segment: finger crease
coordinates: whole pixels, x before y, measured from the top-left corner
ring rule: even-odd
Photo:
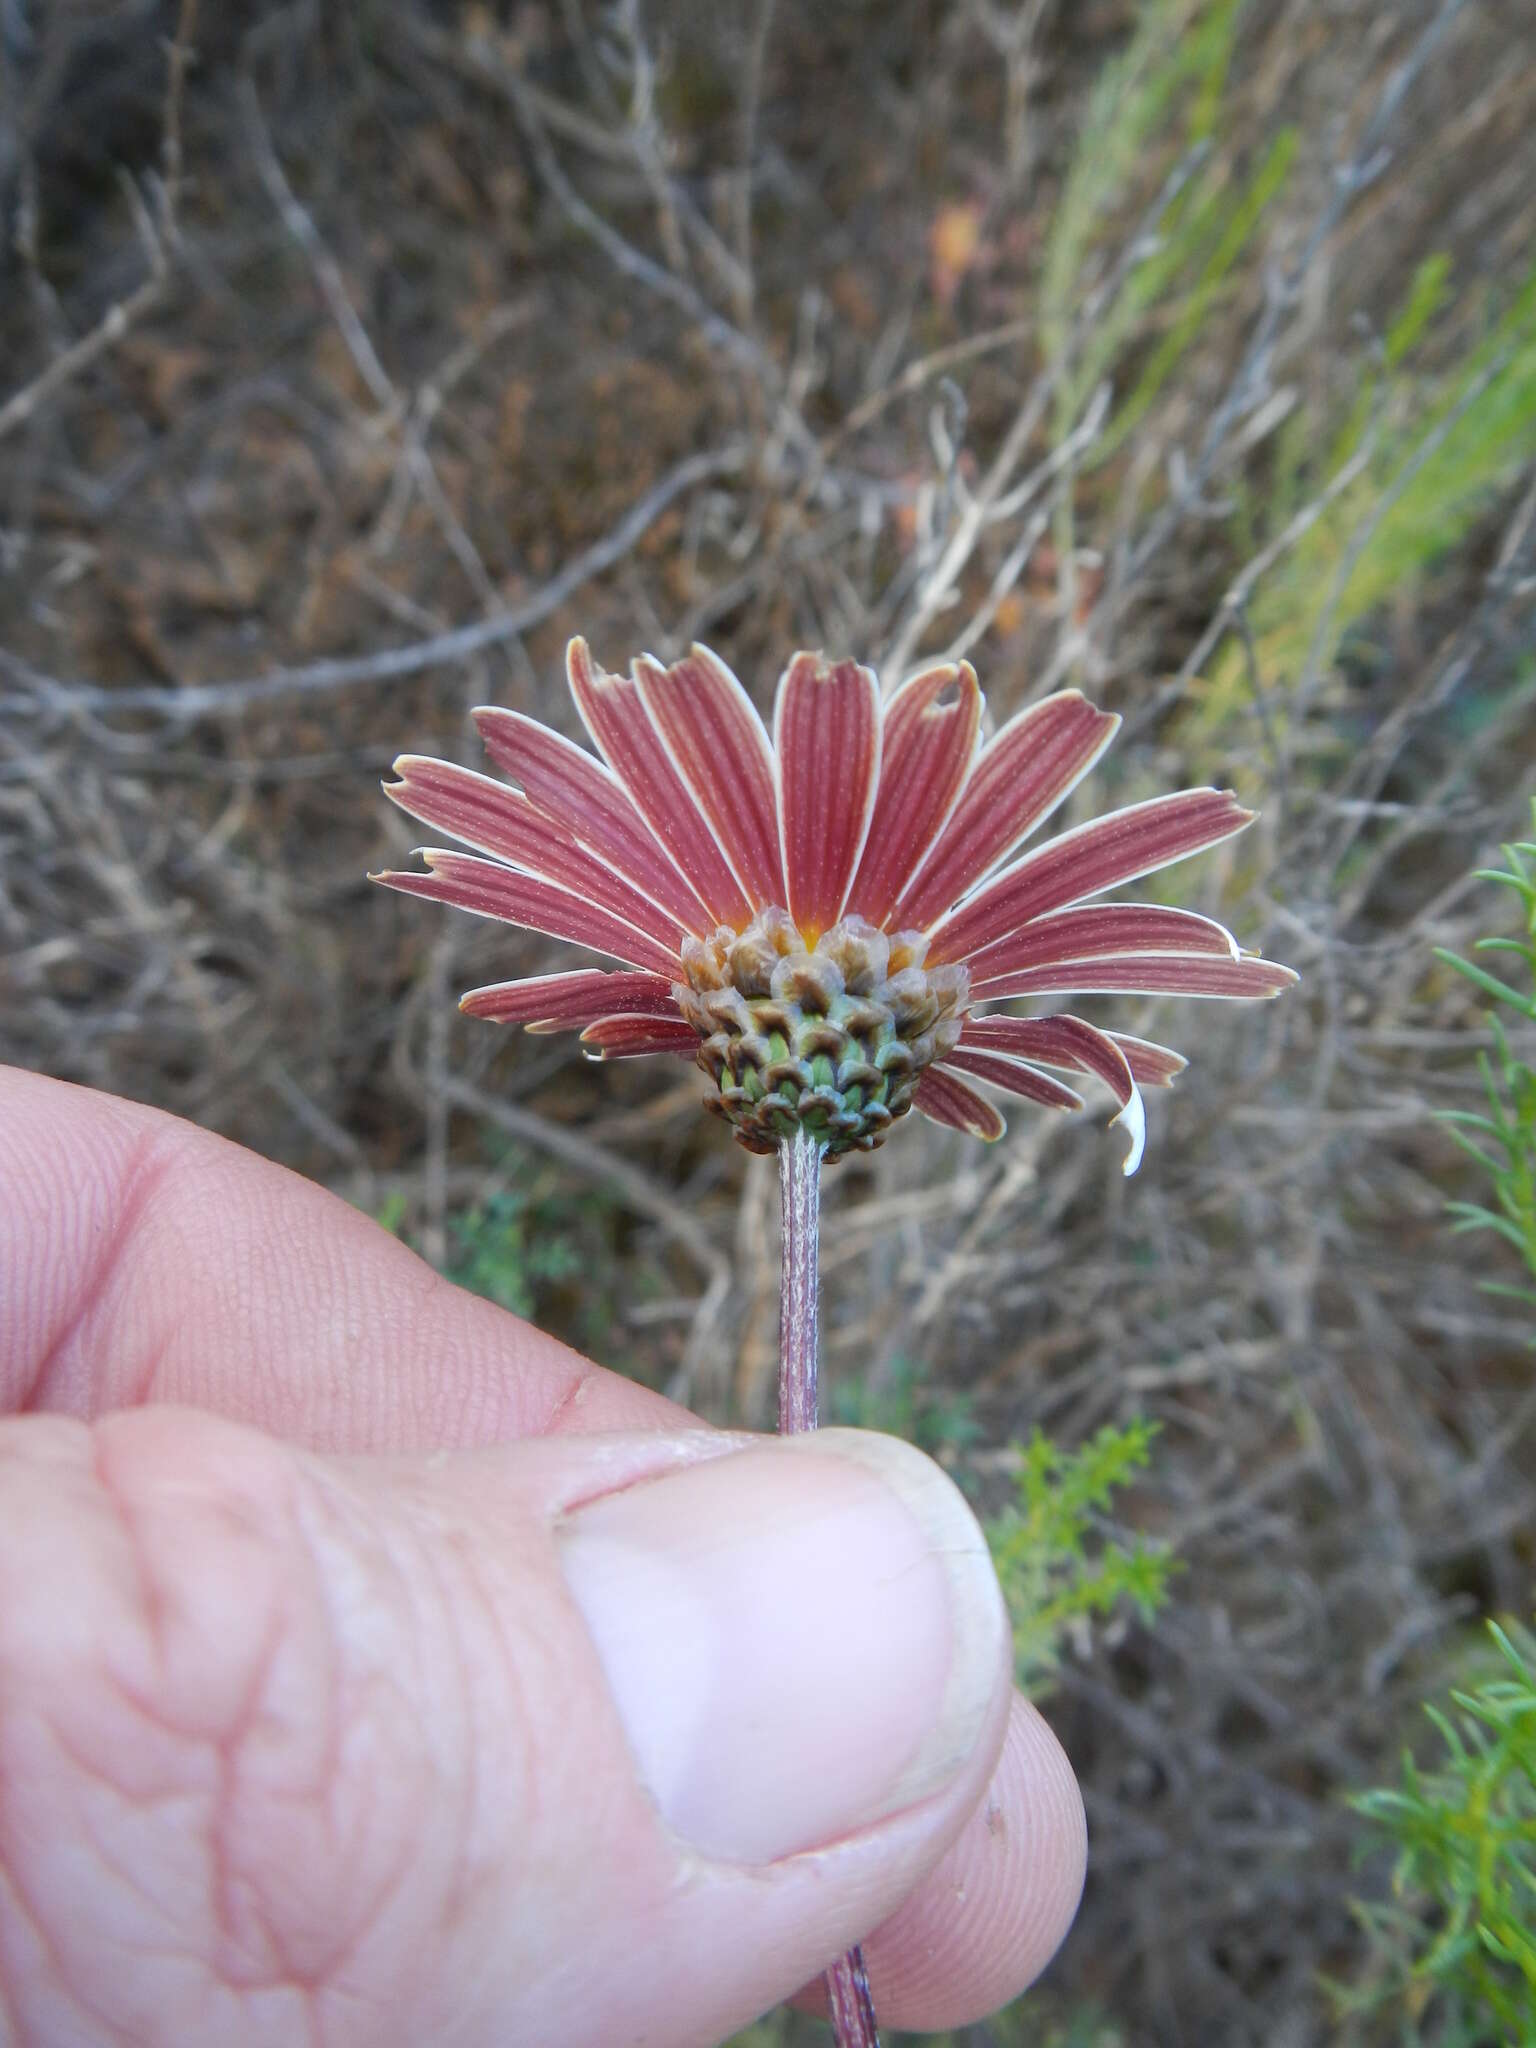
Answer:
[[[130,1248],[151,1202],[170,1171],[170,1160],[165,1156],[166,1134],[152,1127],[136,1139],[121,1172],[120,1188],[104,1239],[74,1297],[71,1311],[47,1342],[33,1366],[18,1407],[22,1413],[59,1406],[58,1393],[76,1339],[108,1294],[126,1251]]]

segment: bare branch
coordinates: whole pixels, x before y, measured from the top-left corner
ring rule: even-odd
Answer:
[[[145,215],[135,220],[147,250],[150,273],[131,294],[111,305],[94,328],[55,358],[45,371],[0,406],[0,441],[27,423],[58,392],[122,340],[163,297],[171,270],[165,244],[175,239],[182,182],[181,108],[185,75],[192,60],[191,39],[195,23],[197,0],[181,0],[177,29],[168,51],[168,78],[163,121],[162,153],[165,175],[159,230],[145,230]]]
[[[395,387],[382,365],[348,293],[339,268],[309,214],[292,191],[277,156],[262,110],[253,78],[247,73],[241,77],[238,90],[248,135],[259,174],[287,232],[303,250],[331,316],[364,383],[379,406],[392,407],[398,403]]]
[[[654,521],[679,497],[700,482],[738,472],[746,462],[745,450],[735,445],[683,459],[646,493],[606,536],[576,556],[530,597],[490,618],[399,648],[272,671],[247,679],[175,689],[159,687],[114,688],[50,678],[0,647],[0,665],[33,699],[32,709],[67,713],[150,712],[181,720],[234,715],[273,701],[394,680],[466,658],[527,631],[557,611],[576,590],[623,559]]]

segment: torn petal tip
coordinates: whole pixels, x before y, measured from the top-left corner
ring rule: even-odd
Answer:
[[[1128,1178],[1136,1173],[1144,1156],[1146,1136],[1145,1112],[1139,1094],[1134,1094],[1112,1120],[1111,1128],[1125,1123],[1130,1141],[1129,1149],[1122,1168],[1124,1177]]]

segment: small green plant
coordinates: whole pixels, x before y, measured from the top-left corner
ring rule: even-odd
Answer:
[[[447,1217],[445,1274],[451,1281],[603,1358],[617,1323],[615,1292],[620,1251],[617,1236],[622,1211],[604,1189],[575,1186],[547,1164],[517,1147],[494,1147],[495,1178],[483,1199]],[[380,1206],[376,1215],[385,1228],[410,1243],[416,1236],[410,1201],[396,1190]]]
[[[1175,1562],[1165,1549],[1138,1539],[1125,1545],[1105,1529],[1105,1517],[1114,1495],[1148,1464],[1158,1425],[1138,1419],[1122,1429],[1107,1424],[1078,1450],[1066,1450],[1037,1431],[1024,1447],[1017,1482],[1017,1501],[986,1527],[1013,1622],[1017,1679],[1026,1691],[1041,1692],[1074,1633],[1126,1603],[1149,1621],[1163,1603]]]
[[[528,1320],[534,1318],[540,1283],[567,1280],[580,1271],[583,1261],[575,1243],[555,1227],[527,1187],[514,1186],[497,1190],[487,1201],[454,1220],[453,1230],[457,1251],[447,1270],[450,1280]]]
[[[1529,841],[1509,844],[1502,848],[1508,868],[1477,870],[1479,878],[1515,891],[1524,927],[1521,936],[1481,938],[1476,952],[1511,954],[1531,988],[1524,991],[1473,962],[1440,948],[1435,956],[1467,979],[1498,1006],[1488,1015],[1495,1042],[1494,1055],[1480,1054],[1479,1063],[1488,1105],[1487,1112],[1447,1111],[1444,1118],[1457,1142],[1482,1168],[1491,1184],[1491,1202],[1458,1201],[1449,1205],[1456,1231],[1493,1231],[1515,1247],[1532,1279],[1536,1281],[1536,1071],[1510,1044],[1505,1016],[1536,1027],[1536,843]],[[1483,1283],[1488,1290],[1536,1304],[1536,1287],[1491,1279]],[[1536,835],[1536,800],[1532,801],[1532,822]]]
[[[1067,1450],[1039,1431],[1017,1450],[1016,1500],[984,1525],[1014,1628],[1017,1677],[1026,1690],[1041,1691],[1067,1645],[1088,1625],[1126,1603],[1150,1621],[1166,1597],[1167,1580],[1177,1565],[1164,1548],[1143,1542],[1122,1543],[1108,1530],[1107,1519],[1114,1497],[1148,1462],[1158,1426],[1138,1419],[1122,1429],[1108,1424],[1077,1450]],[[976,1442],[982,1433],[967,1393],[926,1385],[912,1363],[900,1358],[877,1384],[846,1383],[832,1393],[832,1421],[901,1435],[941,1459]],[[962,1463],[954,1476],[969,1491],[969,1478]]]
[[[1350,1801],[1381,1843],[1396,1850],[1391,1900],[1354,1908],[1369,1941],[1370,1961],[1356,1984],[1329,1986],[1352,2041],[1404,2043],[1409,2048],[1536,2048],[1536,1636],[1527,1629],[1488,1623],[1497,1656],[1450,1695],[1454,1714],[1426,1703],[1424,1710],[1440,1737],[1441,1755],[1422,1769],[1406,1752],[1399,1786],[1369,1790]],[[1536,842],[1506,844],[1506,868],[1475,871],[1480,879],[1513,891],[1520,910],[1520,934],[1480,939],[1475,952],[1512,955],[1529,991],[1452,952],[1438,948],[1436,956],[1490,999],[1494,1053],[1478,1055],[1488,1110],[1444,1113],[1451,1134],[1487,1177],[1491,1200],[1449,1203],[1457,1232],[1491,1231],[1512,1245],[1536,1281],[1536,1072],[1510,1043],[1508,1021],[1536,1026]],[[1489,1279],[1485,1288],[1536,1305],[1536,1287]]]
[[[944,1462],[947,1453],[965,1449],[979,1439],[983,1430],[974,1415],[972,1395],[929,1380],[914,1360],[901,1356],[881,1375],[833,1382],[830,1392],[830,1420],[841,1426],[869,1429],[905,1438]],[[954,1476],[965,1484],[963,1467]]]
[[[1360,1794],[1350,1803],[1397,1852],[1390,1903],[1356,1908],[1372,1947],[1371,1966],[1358,1987],[1331,1987],[1355,2040],[1402,2042],[1405,2048],[1527,2048],[1536,2043],[1536,1636],[1526,1629],[1488,1624],[1500,1661],[1466,1689],[1451,1692],[1454,1713],[1424,1707],[1440,1739],[1441,1754],[1432,1766],[1421,1767],[1405,1753],[1400,1785]]]

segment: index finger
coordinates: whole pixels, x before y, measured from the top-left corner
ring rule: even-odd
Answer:
[[[83,1417],[153,1401],[201,1406],[318,1449],[357,1451],[456,1448],[557,1431],[675,1427],[684,1414],[673,1403],[593,1364],[516,1317],[451,1285],[377,1224],[313,1183],[188,1123],[147,1107],[13,1069],[0,1069],[0,1412],[51,1410]]]

